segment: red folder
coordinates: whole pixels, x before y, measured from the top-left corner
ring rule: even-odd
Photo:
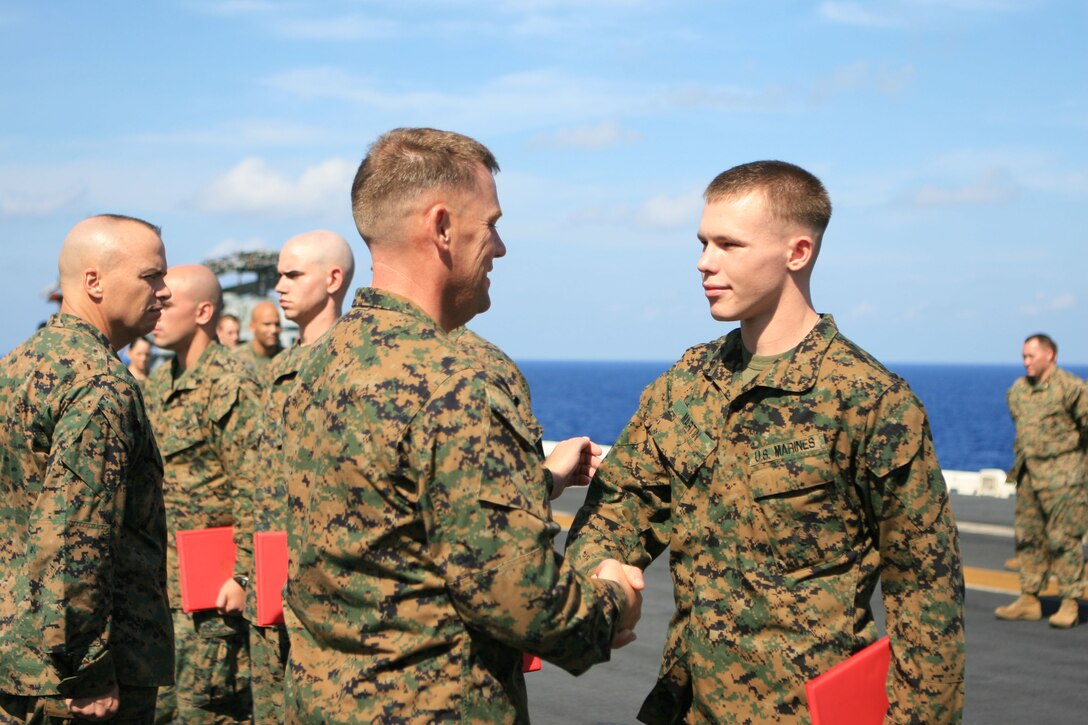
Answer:
[[[542,670],[542,663],[541,658],[527,653],[523,653],[523,672],[532,672]]]
[[[228,526],[195,530],[177,531],[176,538],[183,612],[191,612],[216,608],[216,601],[223,584],[234,575],[236,549],[233,539],[233,528]]]
[[[813,725],[881,725],[888,708],[888,701],[885,688],[890,659],[890,639],[885,636],[827,671],[806,683],[806,693]]]
[[[288,570],[288,555],[287,534],[283,531],[272,531],[268,532],[256,532],[254,540],[254,549],[256,577],[257,626],[284,625],[282,590],[287,580]]]

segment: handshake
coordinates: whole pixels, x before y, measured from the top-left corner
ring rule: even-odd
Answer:
[[[592,577],[612,581],[622,588],[625,600],[623,615],[615,632],[612,643],[613,649],[617,649],[633,642],[637,638],[634,629],[641,615],[642,594],[645,584],[642,570],[635,566],[628,565],[614,559],[608,559],[599,564],[592,574]]]

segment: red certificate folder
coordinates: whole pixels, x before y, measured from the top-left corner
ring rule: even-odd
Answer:
[[[527,653],[523,653],[523,672],[532,672],[542,670],[542,663],[541,658]]]
[[[254,540],[254,548],[256,579],[257,626],[284,625],[282,590],[287,580],[288,570],[288,555],[287,534],[283,530],[282,531],[256,532]]]
[[[827,671],[806,683],[806,693],[813,725],[881,725],[888,708],[888,701],[885,688],[890,659],[890,639],[885,636]]]
[[[195,530],[177,531],[176,538],[183,612],[191,612],[216,608],[216,601],[223,584],[233,576],[236,557],[236,549],[233,539],[233,528],[228,526]]]

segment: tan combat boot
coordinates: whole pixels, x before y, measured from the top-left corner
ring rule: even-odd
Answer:
[[[1050,626],[1058,628],[1071,628],[1078,624],[1079,616],[1079,608],[1077,600],[1067,598],[1062,600],[1061,604],[1058,611],[1048,619]]]
[[[998,619],[1007,620],[1017,620],[1036,621],[1041,619],[1042,615],[1041,602],[1037,596],[1030,594],[1021,594],[1018,599],[1010,604],[995,608],[995,615]]]

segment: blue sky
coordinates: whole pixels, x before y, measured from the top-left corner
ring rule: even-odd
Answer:
[[[53,310],[41,293],[54,279],[56,254],[68,229],[86,215],[107,211],[137,215],[162,225],[170,264],[195,262],[242,247],[277,249],[287,237],[312,228],[332,228],[352,241],[359,263],[358,284],[367,284],[369,257],[350,220],[349,183],[369,143],[390,127],[427,125],[459,131],[485,142],[500,160],[501,231],[509,251],[492,272],[493,309],[471,324],[518,359],[675,359],[690,345],[724,334],[732,325],[711,321],[695,268],[701,191],[718,172],[741,162],[774,157],[803,165],[824,179],[836,208],[813,280],[816,307],[834,314],[844,333],[885,361],[898,362],[1018,362],[1020,342],[1030,332],[1047,330],[1060,342],[1062,362],[1088,363],[1088,51],[1088,4],[1075,0],[670,1],[642,0],[455,0],[286,2],[229,0],[6,2],[0,3],[0,241],[8,269],[0,353],[12,348]]]

